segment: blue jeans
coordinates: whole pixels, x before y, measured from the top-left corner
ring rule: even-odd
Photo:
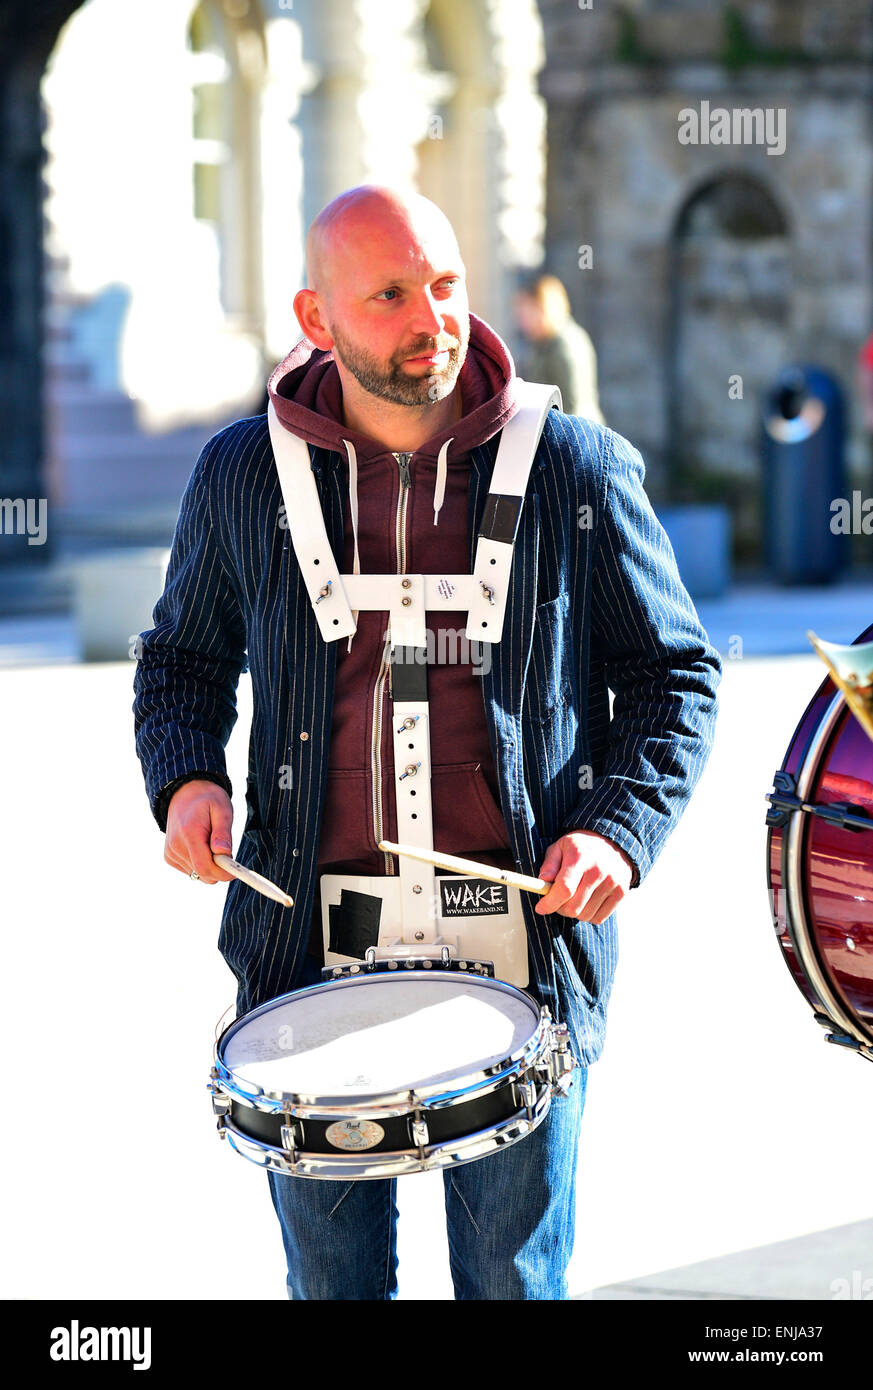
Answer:
[[[587,1067],[577,1066],[568,1095],[555,1096],[546,1117],[531,1135],[490,1156],[443,1170],[450,1265],[456,1300],[566,1300],[566,1269],[573,1249],[579,1132],[587,1084]],[[303,1178],[271,1172],[266,1175],[281,1228],[288,1267],[287,1292],[293,1300],[391,1300],[397,1295],[396,1178],[346,1182]],[[307,968],[301,986],[321,979]]]

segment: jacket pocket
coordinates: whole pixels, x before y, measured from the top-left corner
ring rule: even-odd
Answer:
[[[509,839],[501,810],[492,793],[479,763],[470,762],[432,768],[433,822],[434,848],[450,854],[462,854],[478,850],[491,850],[509,846]]]
[[[269,828],[264,823],[262,815],[258,785],[256,780],[250,776],[247,780],[245,796],[247,807],[247,816],[245,831],[257,835],[269,833]]]
[[[374,813],[370,781],[365,770],[333,770],[327,771],[325,795],[319,832],[317,853],[319,862],[336,863],[358,859],[374,852],[377,848],[373,837],[374,827]],[[388,832],[383,825],[383,835]]]
[[[501,809],[492,794],[479,762],[432,767],[431,790],[434,847],[446,853],[461,853],[510,847]],[[369,777],[364,771],[334,770],[328,772],[325,804],[319,835],[318,857],[321,862],[340,863],[373,853],[373,809]],[[383,806],[387,809],[390,801],[383,782]],[[383,834],[387,836],[388,827],[383,822]]]
[[[567,649],[573,650],[569,638],[569,596],[565,592],[536,606],[531,655],[525,688],[524,715],[529,722],[538,725],[545,725],[567,706],[571,698],[572,688],[565,662]]]

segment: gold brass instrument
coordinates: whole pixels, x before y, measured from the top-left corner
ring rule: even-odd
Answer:
[[[873,642],[857,645],[842,645],[824,642],[809,629],[806,634],[812,645],[827,667],[834,682],[843,694],[848,705],[868,735],[873,741]]]

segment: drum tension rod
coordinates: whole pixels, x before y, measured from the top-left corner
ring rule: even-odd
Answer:
[[[815,815],[829,823],[848,830],[860,832],[873,830],[873,818],[869,817],[860,806],[846,802],[836,802],[828,804],[816,804],[803,801],[796,795],[796,783],[790,774],[781,771],[774,774],[774,791],[765,795],[771,806],[766,815],[766,825],[773,827],[785,826],[790,815],[799,811]]]

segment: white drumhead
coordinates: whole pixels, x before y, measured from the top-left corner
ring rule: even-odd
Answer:
[[[317,1096],[374,1095],[459,1079],[520,1051],[534,1034],[540,1017],[537,1005],[484,980],[385,976],[356,980],[352,985],[332,984],[318,992],[291,998],[240,1025],[221,1050],[225,1065],[241,1080],[268,1090]]]

